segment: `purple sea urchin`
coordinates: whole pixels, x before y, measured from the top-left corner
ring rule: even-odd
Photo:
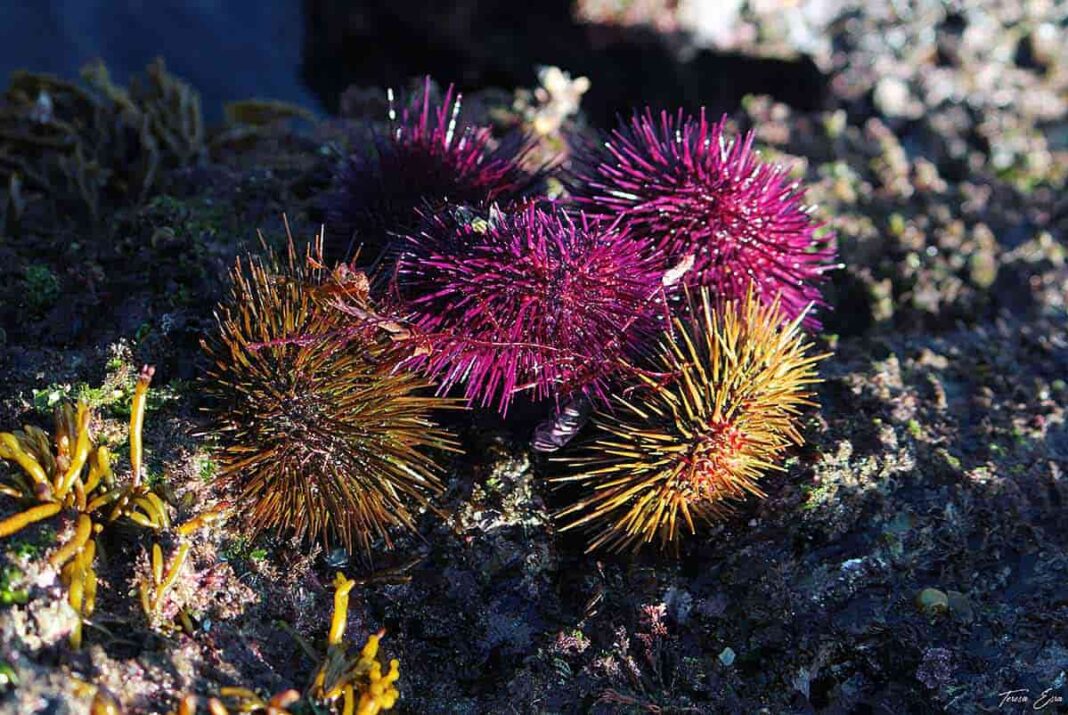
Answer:
[[[440,488],[438,464],[426,453],[428,448],[455,450],[450,437],[430,420],[431,409],[451,403],[422,393],[427,384],[422,378],[400,368],[387,329],[370,320],[354,324],[352,317],[328,304],[334,299],[323,271],[314,261],[298,260],[291,243],[287,260],[255,257],[233,269],[230,299],[219,310],[217,332],[203,345],[211,362],[205,386],[213,398],[214,429],[223,442],[218,454],[221,484],[234,493],[233,503],[242,506],[249,531],[279,530],[367,552],[376,537],[390,544],[387,526],[414,528],[414,515]],[[359,303],[363,316],[375,315],[365,293],[353,292],[346,297]]]
[[[490,128],[466,125],[460,121],[461,96],[450,86],[439,103],[431,100],[431,82],[427,77],[421,94],[398,114],[391,108],[388,134],[374,131],[366,152],[355,152],[342,162],[327,209],[328,222],[335,237],[336,258],[348,258],[352,248],[361,243],[371,247],[371,259],[389,243],[392,235],[418,226],[418,210],[427,206],[434,211],[447,203],[478,205],[516,200],[531,192],[540,175],[524,170],[522,163],[532,145],[523,134],[511,134],[495,145]]]
[[[741,301],[729,301],[715,308],[707,288],[701,288],[698,300],[689,300],[681,317],[674,319],[673,330],[663,336],[648,373],[638,375],[642,385],[634,395],[614,397],[615,411],[595,416],[596,437],[578,453],[560,458],[576,469],[576,474],[555,479],[559,482],[580,482],[590,493],[561,512],[566,529],[581,527],[596,531],[589,548],[626,549],[657,541],[662,548],[677,544],[680,530],[695,532],[696,523],[721,517],[729,503],[748,494],[763,495],[756,482],[766,471],[776,469],[786,449],[802,442],[797,423],[801,407],[812,404],[810,386],[817,382],[816,365],[826,355],[813,355],[798,327],[801,316],[786,325],[777,300],[764,306],[751,290]]]
[[[741,300],[752,283],[766,305],[778,298],[788,320],[802,313],[810,303],[824,306],[819,287],[836,254],[832,235],[821,235],[820,225],[803,204],[804,192],[782,166],[760,162],[753,148],[754,135],[750,132],[739,140],[725,138],[725,120],[709,124],[703,110],[696,119],[679,112],[676,117],[662,111],[658,121],[648,109],[613,131],[599,146],[578,147],[569,183],[576,204],[592,215],[608,218],[620,217],[624,228],[650,242],[670,266],[693,254],[694,264],[683,283],[710,287],[717,297]],[[815,328],[820,324],[809,312],[805,325]]]
[[[430,219],[418,233],[409,237],[397,263],[396,285],[417,330],[426,338],[428,352],[416,358],[444,389],[463,382],[469,403],[495,406],[504,415],[515,393],[529,390],[535,399],[558,398],[581,393],[602,398],[607,381],[652,325],[662,272],[655,268],[644,245],[608,226],[592,227],[583,216],[576,221],[559,212],[529,206],[514,213],[491,212],[489,221],[440,216]]]

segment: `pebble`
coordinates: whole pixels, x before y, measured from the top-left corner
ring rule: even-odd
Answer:
[[[918,595],[916,600],[918,608],[926,613],[933,614],[944,612],[949,608],[949,600],[946,593],[938,589],[932,588],[924,588]]]
[[[873,99],[877,109],[880,113],[889,118],[902,118],[911,119],[919,117],[923,111],[923,106],[912,97],[908,86],[905,81],[895,77],[885,77],[878,82],[875,88]]]

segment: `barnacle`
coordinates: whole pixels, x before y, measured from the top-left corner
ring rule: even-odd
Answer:
[[[414,529],[413,514],[440,490],[439,467],[427,453],[427,448],[455,450],[452,440],[430,418],[431,409],[454,404],[423,392],[429,383],[399,365],[401,358],[393,339],[394,324],[378,317],[365,292],[354,289],[355,279],[342,286],[327,284],[328,273],[310,255],[299,261],[291,240],[286,260],[273,255],[241,261],[233,271],[230,299],[217,313],[218,330],[204,345],[210,360],[205,389],[214,399],[211,411],[222,446],[217,456],[222,484],[231,491],[252,534],[275,529],[368,552],[375,537],[391,545],[388,528],[395,525]],[[333,306],[347,285],[344,312]]]
[[[684,285],[709,287],[718,298],[742,300],[751,286],[767,305],[778,299],[784,318],[791,320],[804,312],[807,327],[820,327],[809,305],[824,306],[820,288],[828,271],[836,267],[834,237],[825,234],[804,203],[804,189],[780,166],[762,162],[753,147],[754,134],[728,140],[724,120],[710,124],[702,110],[699,117],[661,113],[657,119],[649,110],[622,124],[598,144],[577,147],[569,183],[576,204],[592,215],[620,222],[630,232],[649,241],[669,266],[691,257],[694,263],[684,278]]]
[[[673,330],[665,333],[647,371],[639,374],[641,385],[633,394],[616,395],[612,412],[602,412],[595,418],[596,436],[578,452],[559,458],[574,468],[574,473],[555,478],[555,482],[578,482],[587,494],[559,514],[567,529],[582,527],[595,531],[588,548],[633,549],[656,540],[662,547],[677,546],[681,531],[695,532],[697,523],[722,517],[731,502],[749,494],[763,496],[757,482],[766,471],[782,469],[779,462],[787,448],[803,442],[797,425],[801,408],[813,404],[809,387],[818,381],[815,365],[827,355],[814,355],[799,328],[803,313],[785,325],[778,300],[766,306],[751,288],[742,301],[714,302],[706,288],[688,300],[687,311],[673,320]]]
[[[131,456],[134,468],[130,483],[122,488],[116,484],[107,447],[94,444],[90,429],[91,411],[85,403],[60,405],[56,411],[53,445],[45,431],[26,425],[22,431],[0,434],[0,459],[14,463],[22,471],[10,473],[10,484],[0,484],[0,492],[33,505],[0,521],[0,537],[9,536],[32,524],[54,516],[65,510],[73,512],[75,527],[72,536],[49,557],[50,564],[60,570],[61,581],[68,591],[68,601],[81,618],[71,636],[71,642],[76,648],[81,642],[81,622],[93,613],[96,596],[96,574],[93,568],[97,536],[108,524],[123,518],[157,532],[169,525],[168,507],[160,497],[140,481],[141,444],[145,399],[154,370],[146,365],[139,375],[133,401],[129,435]]]

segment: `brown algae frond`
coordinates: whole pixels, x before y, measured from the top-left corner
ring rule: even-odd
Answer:
[[[0,112],[0,177],[5,185],[20,182],[35,193],[42,192],[60,204],[57,215],[74,214],[87,217],[92,225],[101,227],[109,214],[123,204],[142,203],[160,189],[167,169],[192,165],[204,160],[208,149],[199,96],[191,86],[168,72],[162,59],[155,60],[126,86],[115,84],[102,61],[91,62],[82,69],[80,82],[19,70],[12,72]]]
[[[136,458],[132,480],[126,487],[117,486],[107,447],[94,443],[90,428],[92,413],[85,403],[60,405],[55,412],[55,429],[52,440],[42,429],[26,425],[23,430],[0,434],[0,458],[16,465],[22,471],[9,474],[10,484],[0,484],[0,493],[32,505],[0,522],[0,537],[10,536],[30,525],[66,511],[72,514],[75,524],[73,535],[49,557],[50,564],[60,570],[61,583],[68,589],[68,602],[81,618],[71,636],[71,644],[78,648],[82,640],[81,623],[94,611],[97,580],[93,564],[96,552],[96,539],[106,525],[125,518],[138,525],[158,532],[170,525],[167,506],[160,496],[139,481],[145,398],[154,370],[146,365],[139,375],[133,404],[129,439],[132,462]]]
[[[163,549],[158,541],[153,543],[147,571],[136,581],[142,610],[151,626],[167,631],[173,628],[176,621],[189,635],[194,632],[193,623],[187,608],[171,599],[171,594],[188,559],[192,548],[191,538],[195,533],[209,525],[228,517],[229,505],[222,503],[195,516],[176,527],[172,532],[177,541],[177,547],[169,560],[165,559]]]
[[[553,481],[579,483],[589,494],[558,514],[565,522],[564,529],[587,528],[595,531],[588,549],[631,550],[657,540],[661,548],[676,547],[682,530],[694,534],[698,522],[716,520],[728,510],[730,502],[750,494],[764,496],[757,483],[766,471],[783,469],[779,463],[786,449],[803,441],[797,427],[801,408],[812,404],[809,387],[818,381],[816,366],[827,355],[813,355],[800,327],[804,312],[786,326],[778,301],[766,306],[751,288],[744,299],[716,306],[706,288],[696,298],[689,296],[687,310],[673,320],[672,330],[663,335],[648,372],[640,373],[641,386],[634,396],[616,396],[612,412],[601,412],[595,419],[596,437],[578,453],[560,458],[576,471]]]
[[[207,698],[207,714],[212,715],[250,714],[265,715],[290,715],[289,706],[300,700],[300,694],[294,690],[285,691],[265,700],[249,689],[237,687],[230,687],[220,689],[219,697]],[[175,715],[198,715],[198,698],[193,695],[186,695],[180,699]]]
[[[400,676],[398,659],[392,659],[386,672],[377,657],[384,630],[370,635],[358,654],[352,655],[344,642],[348,613],[349,593],[357,583],[338,572],[335,579],[334,609],[327,640],[327,648],[307,694],[313,712],[322,712],[317,706],[325,705],[328,712],[337,715],[375,715],[393,708],[400,696],[395,684]],[[233,713],[254,713],[266,715],[288,715],[290,707],[301,701],[301,695],[296,690],[287,690],[266,701],[253,691],[242,687],[221,688],[218,696],[204,699],[211,715],[229,715]],[[199,697],[189,694],[180,699],[175,715],[196,715]],[[297,639],[315,660],[321,657],[302,639]]]
[[[160,615],[164,601],[177,580],[180,572],[188,557],[191,546],[188,542],[182,542],[169,562],[165,562],[162,549],[158,543],[154,543],[152,549],[150,574],[142,578],[138,584],[138,589],[142,610],[151,623],[156,624],[162,620]],[[178,615],[187,631],[192,633],[192,625],[186,612],[182,609]]]
[[[380,642],[385,632],[381,631],[369,636],[359,655],[353,658],[343,642],[348,612],[348,595],[356,582],[346,578],[339,572],[335,580],[334,612],[328,638],[327,651],[314,679],[311,692],[313,698],[330,703],[341,702],[341,712],[345,714],[374,715],[383,710],[391,709],[400,695],[394,684],[399,679],[399,662],[396,658],[390,661],[389,670],[383,673],[381,663],[376,659]]]

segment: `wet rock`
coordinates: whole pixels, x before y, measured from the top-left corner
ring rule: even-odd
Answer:
[[[970,601],[966,595],[960,592],[951,590],[946,593],[947,597],[947,606],[954,617],[965,623],[971,623],[974,619],[974,611]]]
[[[953,659],[951,651],[945,648],[936,647],[925,650],[922,661],[916,672],[916,678],[929,689],[936,690],[944,687],[952,681],[953,673]]]

